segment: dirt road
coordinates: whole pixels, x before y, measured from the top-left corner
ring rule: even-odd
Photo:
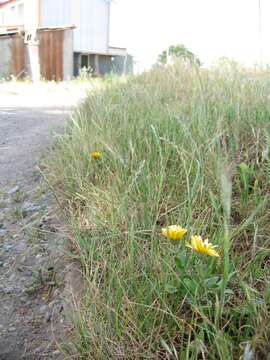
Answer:
[[[56,209],[52,206],[52,197],[42,183],[35,166],[52,140],[50,133],[54,131],[61,131],[71,109],[71,105],[75,105],[82,97],[85,92],[70,90],[62,87],[48,91],[48,85],[38,87],[27,85],[24,90],[23,84],[18,91],[8,85],[0,85],[0,360],[39,359],[63,359],[57,345],[66,329],[65,304],[63,293],[65,274],[66,269],[63,265],[62,246],[64,238],[55,216]]]
[[[42,150],[46,148],[51,138],[50,132],[59,130],[63,125],[64,121],[72,107],[76,106],[84,96],[89,87],[77,85],[58,85],[42,84],[38,85],[24,84],[9,83],[5,84],[0,84],[0,186],[14,182],[19,177],[24,177],[33,170],[33,166],[42,153]]]
[[[54,108],[50,107],[36,108],[21,108],[14,107],[2,108],[0,104],[0,185],[10,185],[20,178],[24,178],[32,172],[35,164],[37,162],[45,148],[49,145],[51,131],[59,131],[63,124],[68,112],[68,108]]]

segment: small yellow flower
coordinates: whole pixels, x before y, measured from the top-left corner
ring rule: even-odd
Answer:
[[[171,225],[166,228],[162,228],[162,235],[171,240],[181,240],[187,232],[187,230],[178,225]]]
[[[211,256],[218,257],[220,256],[218,252],[213,248],[217,247],[215,246],[211,243],[208,242],[208,239],[203,240],[201,237],[202,236],[194,235],[196,236],[192,236],[190,242],[186,242],[186,246],[199,253]]]
[[[102,153],[97,151],[93,151],[95,152],[91,152],[90,155],[93,159],[100,159],[102,157]]]

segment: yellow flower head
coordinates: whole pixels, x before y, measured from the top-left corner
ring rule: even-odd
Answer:
[[[93,159],[100,159],[102,157],[102,153],[97,151],[93,151],[95,152],[91,152],[90,155]]]
[[[218,252],[213,248],[217,247],[215,246],[211,243],[208,242],[208,239],[203,240],[201,237],[201,236],[196,235],[191,237],[190,243],[188,242],[186,242],[186,246],[197,252],[202,254],[211,256],[218,257],[220,256]]]
[[[187,232],[187,230],[178,225],[171,225],[166,228],[163,228],[162,231],[162,235],[171,240],[181,240]]]

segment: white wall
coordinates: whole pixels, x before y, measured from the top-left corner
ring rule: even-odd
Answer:
[[[50,26],[54,26],[71,25],[72,17],[71,10],[71,6],[72,0],[40,0],[40,26],[43,27]],[[78,3],[81,2],[77,0]]]
[[[12,3],[0,8],[0,25],[23,25],[24,23],[24,1],[22,0],[20,1],[15,2],[17,3]]]
[[[63,53],[64,54],[63,63],[63,79],[64,81],[68,81],[72,79],[73,75],[73,59],[74,61],[73,55],[73,51],[72,47],[73,41],[73,30],[69,29],[66,29],[64,33]]]
[[[5,23],[5,13],[4,9],[0,9],[0,25],[4,25]]]
[[[25,0],[24,3],[24,16],[25,30],[28,32],[34,31],[38,26],[39,28],[39,0]]]
[[[41,0],[41,16],[40,27],[50,26],[73,25],[77,26],[74,32],[74,52],[93,53],[108,53],[109,33],[109,10],[110,8],[109,1],[105,0]]]

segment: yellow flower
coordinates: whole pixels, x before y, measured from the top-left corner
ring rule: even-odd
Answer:
[[[187,230],[178,225],[171,225],[166,228],[162,228],[162,235],[171,240],[181,240],[187,232]]]
[[[93,151],[95,152],[91,152],[90,155],[93,159],[100,159],[102,157],[102,153],[97,151]]]
[[[217,246],[215,246],[211,243],[208,242],[208,239],[203,240],[201,237],[201,236],[196,235],[191,237],[190,243],[188,242],[186,242],[186,246],[199,253],[211,256],[218,257],[220,256],[218,252],[215,250],[213,249]]]

